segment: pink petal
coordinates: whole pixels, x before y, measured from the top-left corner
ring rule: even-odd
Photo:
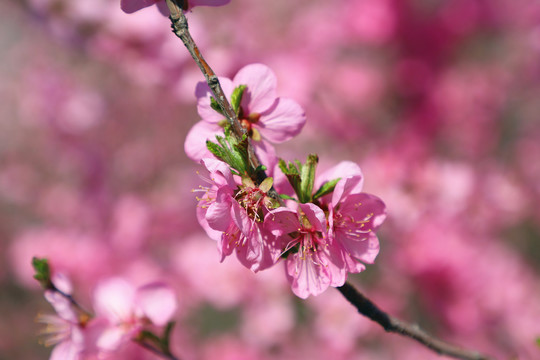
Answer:
[[[56,273],[52,276],[51,280],[55,287],[59,290],[65,294],[71,294],[72,292],[72,285],[70,280],[65,274],[61,273]]]
[[[231,0],[189,0],[189,8],[191,8],[197,6],[220,6],[228,4]]]
[[[196,211],[196,215],[199,223],[209,237],[214,240],[218,241],[221,239],[223,232],[221,231],[215,230],[209,226],[207,219],[206,221],[206,216],[207,210],[209,206],[212,202],[208,202],[204,196],[197,206]]]
[[[349,237],[345,238],[342,238],[341,242],[348,253],[355,258],[364,262],[370,264],[374,263],[380,249],[378,238],[375,234],[370,234],[366,239],[360,240],[356,240]]]
[[[278,236],[298,231],[300,225],[297,212],[293,210],[284,207],[280,207],[268,213],[265,217],[264,223],[266,228],[274,234]]]
[[[141,9],[155,4],[162,0],[121,0],[121,9],[128,14],[133,13]]]
[[[75,312],[70,301],[66,297],[59,293],[55,291],[49,290],[45,290],[44,296],[48,302],[52,305],[59,317],[63,319],[71,322],[75,322],[78,320]]]
[[[226,186],[230,187],[231,192],[237,186],[233,176],[230,169],[229,165],[222,161],[211,157],[213,158],[205,158],[201,159],[201,162],[209,172],[212,181],[214,181],[217,186]]]
[[[325,266],[317,265],[310,259],[301,259],[299,255],[295,254],[287,259],[286,266],[286,273],[292,289],[293,293],[304,300],[310,295],[318,295],[325,291],[330,284],[330,274]]]
[[[326,216],[323,210],[316,205],[312,203],[307,203],[305,204],[300,204],[299,206],[302,210],[308,220],[315,230],[325,233],[327,232],[326,220]]]
[[[203,121],[198,121],[191,129],[187,135],[184,145],[184,149],[187,156],[194,161],[199,161],[204,158],[208,157],[212,158],[215,156],[207,149],[206,142],[208,140],[215,142],[216,140],[216,135],[223,135],[223,129],[216,124],[210,123]]]
[[[259,122],[255,124],[261,135],[261,136],[274,143],[281,143],[290,139],[299,134],[304,125],[305,125],[306,119],[304,111],[298,103],[290,99],[284,98],[279,98],[266,112],[262,113]]]
[[[169,17],[170,15],[170,11],[165,1],[158,1],[156,4],[158,9],[163,16]]]
[[[344,198],[348,196],[352,193],[358,193],[361,191],[363,184],[363,178],[360,176],[348,176],[350,177],[343,178],[337,183],[334,189],[332,196],[332,200],[331,202],[333,206],[337,206],[342,200]]]
[[[129,319],[132,314],[135,296],[135,290],[133,286],[121,278],[112,278],[100,283],[96,288],[94,294],[94,304],[97,313],[104,316],[113,323],[118,323]]]
[[[276,91],[277,80],[275,75],[271,69],[265,65],[261,64],[250,64],[239,70],[233,80],[234,86],[246,85],[247,89],[244,93],[241,104],[245,111],[252,113],[263,113],[271,107],[277,98]]]
[[[197,110],[203,121],[216,124],[221,121],[225,119],[225,117],[212,108],[210,99],[213,95],[209,87],[206,82],[199,82],[196,87],[195,94],[197,98]],[[233,82],[227,78],[219,77],[219,81],[223,90],[229,101],[234,88]]]
[[[275,149],[270,143],[263,139],[260,141],[253,141],[252,143],[254,147],[257,157],[260,161],[262,165],[263,163],[267,168],[266,173],[268,177],[273,177],[274,173],[274,169],[278,161],[276,154]]]
[[[129,329],[121,327],[110,327],[105,329],[98,338],[96,345],[99,349],[107,352],[111,352],[116,350],[124,343],[130,340],[128,336],[128,331]]]
[[[223,232],[227,230],[232,220],[230,212],[231,212],[231,194],[225,189],[220,189],[217,194],[216,201],[212,202],[207,211],[205,217],[208,224],[212,229]]]
[[[343,178],[351,176],[358,176],[363,177],[360,167],[356,163],[349,161],[342,161],[342,162],[318,175],[314,185],[317,189],[326,182],[339,178]],[[361,187],[360,189],[356,192],[361,192]],[[363,178],[362,180],[362,186],[363,184]]]
[[[172,318],[177,306],[176,295],[171,287],[161,282],[150,283],[137,289],[136,294],[136,304],[142,311],[155,325],[162,326],[166,324]]]
[[[51,354],[49,360],[76,360],[80,359],[80,354],[82,350],[81,345],[69,340],[66,340],[56,345]]]

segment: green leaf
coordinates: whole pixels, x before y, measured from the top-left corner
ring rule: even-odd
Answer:
[[[33,277],[38,281],[39,281],[43,288],[49,289],[53,286],[51,280],[50,267],[46,258],[41,258],[33,257],[32,261],[32,265],[34,269],[35,273]]]
[[[297,199],[288,195],[284,194],[279,194],[280,198],[287,200],[292,200],[297,202]]]
[[[221,107],[217,101],[216,101],[214,97],[210,97],[210,104],[211,108],[220,114],[223,115],[223,111]]]
[[[239,115],[241,102],[244,92],[247,87],[246,85],[239,85],[234,89],[232,94],[231,97],[231,105],[233,108],[237,116]]]
[[[221,147],[217,144],[208,140],[206,142],[207,149],[217,158],[222,161],[226,162],[225,159],[225,153]]]
[[[228,164],[233,169],[237,171],[241,175],[250,174],[253,172],[248,160],[248,139],[245,135],[242,140],[238,141],[234,135],[229,131],[227,126],[225,130],[225,137],[220,136],[216,136],[217,143],[208,140],[206,144],[209,151],[220,160]]]
[[[313,200],[315,200],[323,196],[333,192],[336,185],[341,179],[342,178],[339,178],[332,180],[325,183],[319,188],[313,196]]]
[[[280,159],[278,165],[281,170],[288,180],[298,197],[301,190],[300,188],[301,178],[297,164],[302,165],[297,162],[296,164],[291,162],[287,164],[284,160]]]
[[[536,340],[537,347],[538,345],[540,348],[540,338],[539,336]]]
[[[301,203],[307,203],[312,201],[312,194],[315,178],[315,173],[318,162],[318,156],[314,154],[310,154],[301,170],[301,187],[300,185],[301,193],[297,195],[299,195],[299,199]]]

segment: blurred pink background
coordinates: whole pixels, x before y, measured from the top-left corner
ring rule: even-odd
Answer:
[[[306,110],[308,122],[300,137],[277,147],[278,155],[290,161],[317,152],[322,170],[342,160],[356,161],[364,171],[367,191],[384,199],[390,214],[379,235],[382,248],[376,263],[362,273],[348,278],[384,309],[445,339],[505,359],[540,359],[540,305],[540,2],[533,0],[286,0],[266,1],[234,0],[221,8],[196,8],[188,16],[193,36],[217,74],[232,77],[244,64],[262,62],[277,72],[279,94],[296,99]],[[162,278],[174,286],[180,303],[172,349],[182,359],[435,359],[439,358],[411,340],[390,334],[358,315],[335,289],[303,302],[289,290],[282,265],[254,275],[230,258],[220,265],[215,243],[202,232],[195,218],[196,199],[190,191],[199,184],[195,165],[183,154],[185,134],[197,120],[194,85],[203,78],[166,20],[154,7],[129,15],[121,12],[118,0],[27,0],[0,4],[0,314],[0,359],[47,359],[51,350],[38,344],[36,314],[52,312],[31,273],[31,256],[48,257],[56,270],[68,274],[74,281],[76,298],[89,305],[95,283],[110,276],[123,276],[138,284]],[[156,359],[155,355],[135,349],[128,359]]]

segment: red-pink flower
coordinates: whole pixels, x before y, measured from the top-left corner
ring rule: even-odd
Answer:
[[[267,212],[268,199],[266,193],[270,188],[272,183],[270,178],[259,186],[255,186],[250,180],[244,178],[243,183],[237,182],[228,165],[218,160],[206,158],[201,161],[210,174],[206,180],[210,186],[199,188],[204,194],[199,200],[197,215],[199,222],[211,238],[218,241],[218,248],[222,261],[235,250],[238,259],[245,266],[255,272],[272,266],[278,259],[281,249],[275,245],[275,238],[263,226],[264,217]]]
[[[56,312],[56,315],[38,315],[37,321],[46,325],[46,328],[39,333],[43,336],[43,341],[44,345],[49,346],[56,345],[51,353],[50,360],[79,360],[95,352],[95,348],[91,340],[100,329],[100,324],[99,320],[90,318],[88,314],[75,307],[70,299],[67,297],[71,295],[72,288],[70,280],[60,272],[52,276],[52,282],[57,290],[46,290],[44,295],[46,300],[52,305]]]
[[[108,320],[108,325],[97,339],[97,346],[104,354],[116,351],[125,343],[133,339],[148,323],[163,327],[169,321],[176,310],[177,303],[174,291],[166,284],[159,282],[152,283],[136,288],[126,281],[120,278],[113,278],[99,284],[95,290],[94,299],[96,314]]]
[[[79,320],[77,313],[73,309],[69,300],[64,296],[57,292],[51,291],[45,291],[45,297],[50,304],[55,308],[57,315],[38,315],[37,321],[46,325],[46,327],[41,333],[44,337],[43,343],[47,346],[55,345],[49,360],[76,360],[80,359],[85,347],[83,328]]]
[[[239,120],[250,136],[262,163],[269,168],[273,167],[274,152],[270,143],[281,143],[291,139],[300,132],[306,121],[304,111],[298,103],[291,99],[278,97],[276,92],[277,80],[272,70],[263,64],[250,64],[239,70],[233,80],[226,78],[219,79],[225,93],[229,98],[235,88],[241,85],[246,85],[240,106]],[[202,120],[193,126],[186,138],[185,147],[186,154],[195,161],[197,161],[210,155],[206,147],[206,140],[215,141],[215,135],[223,134],[222,123],[225,117],[211,108],[211,91],[206,83],[200,82],[196,89],[196,95],[198,99],[198,112]]]
[[[314,204],[300,204],[297,211],[282,207],[272,211],[265,217],[265,225],[275,234],[281,238],[286,245],[284,254],[288,254],[286,262],[286,274],[294,293],[301,298],[306,298],[310,295],[318,295],[324,291],[330,286],[341,286],[345,282],[346,274],[340,250],[328,237],[326,216],[323,210]]]
[[[169,10],[164,0],[121,0],[121,7],[124,12],[128,13],[132,13],[155,4],[163,15],[169,16]],[[181,6],[183,3],[183,8],[186,12],[196,6],[220,6],[228,4],[231,0],[180,0],[176,2]]]
[[[342,178],[336,185],[329,202],[327,198],[321,200],[322,204],[328,207],[329,234],[336,246],[340,246],[348,272],[355,273],[362,271],[366,268],[362,263],[373,263],[379,251],[379,243],[375,232],[386,218],[386,206],[379,198],[373,195],[361,192],[363,184],[363,178],[360,168],[354,162],[342,162],[321,175],[317,180],[317,185],[336,178]]]

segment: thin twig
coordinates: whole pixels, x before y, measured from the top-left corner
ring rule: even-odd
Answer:
[[[474,351],[468,351],[441,341],[425,333],[416,326],[405,323],[400,320],[390,316],[382,311],[373,303],[347,283],[338,289],[358,310],[361,314],[380,324],[387,332],[394,332],[414,339],[438,353],[466,360],[491,360],[492,358]],[[203,74],[217,102],[221,108],[235,135],[239,140],[245,135],[246,131],[241,125],[235,112],[226,97],[219,82],[218,78],[203,57],[189,32],[187,20],[182,10],[183,5],[178,5],[175,0],[165,0],[169,8],[173,32],[181,39]],[[260,163],[255,154],[249,138],[248,151],[251,165],[255,169],[259,168]],[[259,184],[267,177],[264,171],[258,171],[254,180]],[[279,194],[272,188],[270,196],[280,200]]]
[[[175,35],[180,38],[205,77],[207,83],[211,90],[216,101],[221,108],[233,132],[239,141],[246,135],[246,130],[241,126],[236,113],[225,95],[218,78],[212,69],[203,57],[191,35],[188,28],[188,23],[181,6],[176,3],[176,0],[166,0],[170,13],[171,26]],[[251,138],[248,137],[248,156],[250,164],[255,171],[253,180],[259,185],[267,176],[265,171],[260,168],[261,164],[255,153],[251,142]],[[281,203],[281,199],[273,187],[267,194]]]
[[[466,350],[456,346],[444,342],[429,335],[418,327],[417,325],[409,324],[387,314],[380,309],[370,300],[363,295],[354,287],[347,282],[342,286],[337,288],[341,293],[352,305],[356,307],[359,313],[367,317],[382,326],[385,331],[395,333],[412,338],[425,346],[442,355],[445,355],[459,359],[468,360],[493,360],[492,357],[473,351]]]

